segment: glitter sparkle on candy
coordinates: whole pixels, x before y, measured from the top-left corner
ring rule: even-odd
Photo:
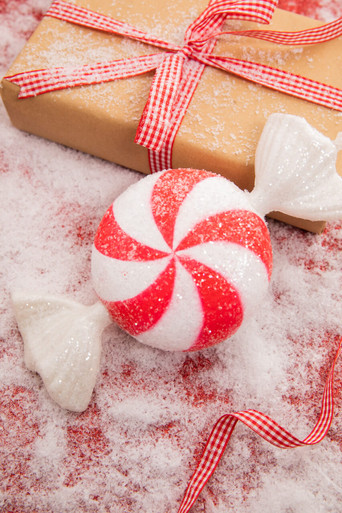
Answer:
[[[197,350],[223,341],[233,334],[241,325],[245,311],[250,312],[263,298],[271,275],[272,261],[271,243],[265,222],[255,213],[245,194],[232,183],[210,172],[187,169],[178,169],[158,173],[134,185],[110,207],[100,225],[95,238],[92,263],[92,271],[95,288],[115,321],[124,329],[144,343],[168,350]],[[146,197],[146,203],[139,213],[140,223],[132,223],[132,211],[139,197]],[[104,268],[108,276],[103,276]]]

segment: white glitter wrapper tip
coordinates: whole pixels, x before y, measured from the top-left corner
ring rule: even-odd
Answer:
[[[336,167],[337,154],[341,146],[341,135],[334,142],[316,130],[302,117],[284,114],[271,114],[264,128],[257,147],[255,161],[255,186],[250,196],[250,200],[255,208],[264,215],[272,211],[279,211],[289,215],[315,221],[326,221],[342,219],[342,178],[337,174]]]
[[[110,321],[107,313],[101,303],[90,306],[84,306],[63,297],[49,296],[29,296],[19,292],[12,295],[12,299],[18,326],[24,341],[25,349],[25,363],[29,370],[38,372],[42,378],[48,392],[57,404],[66,409],[78,412],[84,411],[89,404],[99,369],[101,349],[101,335],[104,328]]]

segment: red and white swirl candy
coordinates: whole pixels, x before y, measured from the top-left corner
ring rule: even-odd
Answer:
[[[160,172],[145,178],[125,191],[106,212],[96,234],[92,258],[92,274],[95,290],[118,325],[143,343],[166,350],[198,350],[220,342],[232,335],[264,296],[271,275],[272,261],[271,243],[265,222],[254,210],[246,194],[224,178],[209,172],[190,169],[179,169]]]

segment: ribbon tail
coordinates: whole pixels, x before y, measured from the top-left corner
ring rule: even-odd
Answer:
[[[262,413],[255,410],[248,410],[222,416],[216,423],[210,435],[198,466],[189,483],[181,504],[177,513],[187,513],[193,505],[207,482],[215,470],[222,456],[236,425],[237,421],[239,420],[271,444],[280,448],[285,449],[317,444],[322,440],[327,433],[330,427],[333,415],[334,398],[333,397],[333,381],[335,365],[342,349],[342,339],[341,339],[325,385],[320,416],[314,428],[308,437],[301,441],[269,417]]]
[[[20,90],[18,98],[29,98],[49,92],[66,88],[97,84],[130,77],[149,72],[157,68],[163,58],[163,54],[158,53],[126,59],[123,59],[101,63],[96,63],[71,69],[63,67],[50,68],[25,72],[5,77],[9,81],[19,86]]]
[[[173,126],[171,122],[174,112],[175,101],[178,95],[184,61],[185,57],[181,54],[165,54],[163,61],[158,67],[151,86],[149,98],[146,104],[136,133],[135,142],[153,151],[159,152],[163,147]]]
[[[290,32],[286,32],[267,30],[252,30],[230,31],[224,31],[219,34],[220,35],[228,34],[254,38],[285,45],[311,45],[326,42],[341,36],[342,34],[342,16],[332,22],[316,27],[299,31]]]
[[[129,24],[120,21],[99,13],[71,3],[61,0],[55,0],[51,5],[45,15],[61,20],[66,21],[85,27],[113,34],[117,34],[122,36],[127,37],[152,45],[165,49],[177,51],[178,47],[167,42],[160,40],[149,34]]]
[[[210,435],[198,466],[189,483],[181,504],[178,513],[187,513],[196,501],[202,490],[209,479],[214,472],[224,452],[238,420],[232,416],[226,415],[220,418],[215,425]]]
[[[342,112],[342,90],[338,88],[298,75],[259,63],[246,61],[244,60],[198,53],[194,58],[203,63],[231,73],[250,81],[287,94],[293,96]]]

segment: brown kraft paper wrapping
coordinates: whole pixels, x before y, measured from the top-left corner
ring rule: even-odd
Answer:
[[[211,67],[206,67],[174,142],[172,162],[173,167],[189,167],[210,170],[221,174],[233,181],[241,188],[251,190],[254,184],[254,153],[261,132],[267,118],[272,112],[283,112],[302,116],[318,130],[333,140],[342,129],[342,113],[265,88]],[[148,151],[134,143],[138,123],[148,96],[153,74],[148,74],[101,84],[61,90],[26,99],[17,99],[19,88],[4,78],[2,82],[2,97],[12,123],[20,129],[144,173],[149,173]],[[158,52],[156,48],[125,38],[74,25],[70,23],[45,17],[9,70],[8,75],[30,70],[60,66],[74,67],[93,62],[110,60]],[[342,38],[319,44],[300,47],[281,46],[248,38],[231,36],[221,38],[216,45],[214,53],[263,63],[337,87],[342,89]],[[84,0],[75,2],[90,9],[126,22],[153,34],[161,39],[181,44],[186,28],[207,5],[206,0],[175,0],[170,3],[165,0],[151,0],[147,3],[135,0],[128,3],[124,0]],[[318,21],[277,9],[269,26],[243,22],[228,22],[232,29],[254,28],[295,31],[316,26]],[[275,213],[271,216],[318,234],[324,227],[324,222],[310,222]],[[340,153],[337,165],[338,171],[342,175],[342,157]]]

